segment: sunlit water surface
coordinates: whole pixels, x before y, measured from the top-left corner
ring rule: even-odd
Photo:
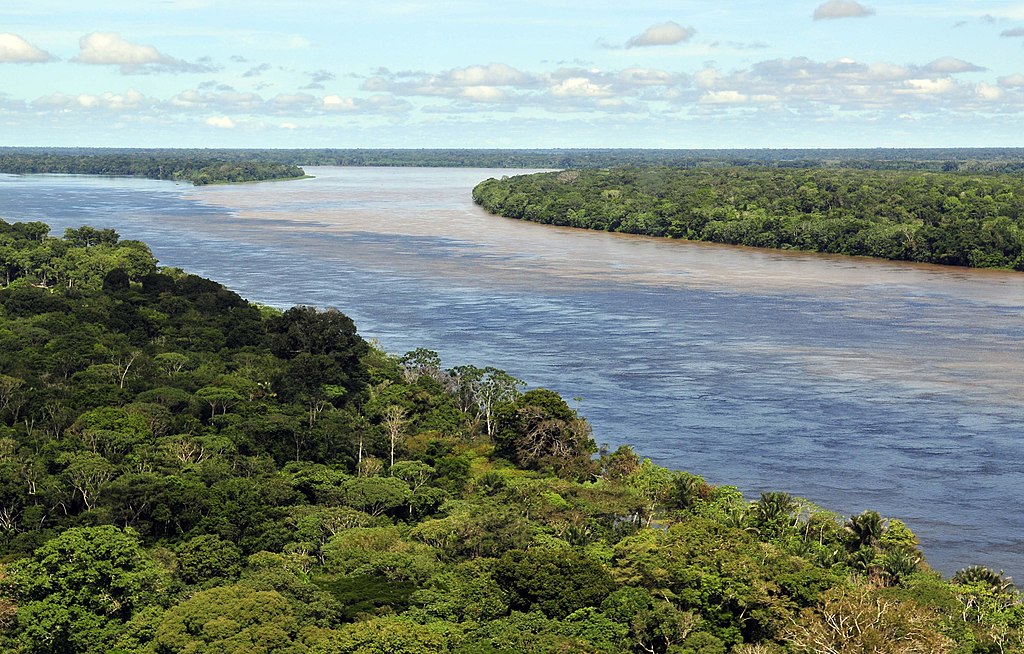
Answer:
[[[479,180],[522,171],[394,168],[309,168],[314,180],[197,188],[147,180],[49,176],[0,176],[0,217],[9,221],[46,220],[57,234],[83,224],[115,228],[125,238],[145,240],[164,265],[173,265],[218,280],[251,300],[282,307],[298,304],[338,307],[354,318],[362,333],[396,354],[421,346],[439,351],[447,364],[494,365],[570,398],[578,396],[600,443],[631,444],[658,463],[703,474],[710,482],[735,484],[752,497],[765,490],[785,490],[847,515],[871,508],[906,521],[920,537],[932,564],[947,573],[977,562],[1024,577],[1024,275],[725,247],[564,229],[492,217],[471,203],[470,190]]]

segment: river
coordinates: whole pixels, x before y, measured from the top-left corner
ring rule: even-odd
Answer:
[[[147,241],[160,261],[218,280],[250,300],[280,307],[302,304],[337,307],[354,318],[361,332],[397,354],[420,346],[439,351],[447,365],[492,365],[572,399],[592,422],[598,443],[629,444],[661,465],[698,472],[713,483],[735,484],[751,497],[764,490],[784,490],[846,515],[870,508],[903,520],[919,535],[931,565],[948,574],[977,562],[1024,578],[1024,275],[699,244],[551,227],[490,216],[471,203],[470,190],[479,180],[523,171],[459,169],[308,168],[312,180],[197,188],[148,180],[62,176],[0,176],[0,216],[8,221],[45,220],[56,234],[83,224],[115,228],[123,237]]]

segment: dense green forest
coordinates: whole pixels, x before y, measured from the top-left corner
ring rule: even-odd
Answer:
[[[342,166],[483,167],[506,168],[546,168],[559,169],[602,168],[627,165],[660,165],[678,168],[736,166],[766,166],[786,168],[840,167],[857,169],[1020,173],[1024,168],[1024,148],[788,149],[415,149],[359,148],[337,149],[144,149],[122,148],[0,148],[0,161],[13,155],[24,156],[46,155],[67,158],[136,158],[152,161],[168,160],[203,165],[230,163],[283,164],[290,166],[334,165]],[[0,172],[13,172],[0,167]]]
[[[723,654],[858,652],[994,654],[1024,649],[1024,602],[1009,580],[984,567],[967,568],[946,580],[928,567],[910,528],[871,511],[845,518],[778,491],[749,502],[733,487],[711,485],[695,474],[666,470],[626,448],[597,448],[587,421],[551,390],[531,389],[502,370],[469,366],[444,367],[436,353],[421,349],[395,357],[363,339],[342,312],[298,306],[283,312],[251,304],[213,281],[159,266],[145,244],[85,226],[54,238],[45,223],[0,223],[0,651],[39,654],[258,654],[568,652]]]
[[[51,151],[25,151],[0,149],[0,173],[13,174],[74,174],[141,177],[161,180],[186,181],[198,186],[211,184],[261,181],[302,178],[306,174],[298,166],[280,162],[248,160],[234,157],[197,156],[175,151],[99,151],[91,150],[59,152]]]
[[[474,201],[493,213],[508,217],[581,228],[773,248],[794,249],[963,266],[1024,269],[1024,180],[1019,176],[991,173],[944,173],[827,168],[797,169],[754,167],[709,168],[623,167],[610,169],[554,172],[486,180],[473,189]]]

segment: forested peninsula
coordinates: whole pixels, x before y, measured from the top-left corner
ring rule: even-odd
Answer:
[[[331,654],[345,652],[646,652],[683,654],[866,652],[991,653],[1024,648],[1024,602],[1010,580],[984,566],[964,569],[948,580],[930,569],[910,528],[871,511],[846,518],[779,491],[748,501],[732,486],[713,486],[695,474],[661,468],[628,448],[598,448],[586,420],[553,391],[526,386],[504,371],[465,365],[445,367],[435,353],[421,348],[397,357],[366,341],[342,312],[300,306],[281,311],[251,304],[219,284],[173,268],[160,268],[144,242],[121,240],[114,230],[80,227],[55,238],[45,223],[0,223],[0,651],[27,653]]]
[[[278,162],[242,160],[214,155],[197,156],[194,152],[186,157],[177,151],[117,151],[69,150],[65,152],[0,150],[0,173],[13,174],[65,174],[143,177],[156,180],[185,181],[197,186],[216,184],[295,179],[306,177],[305,172],[296,165]]]
[[[1018,175],[991,173],[934,172],[823,167],[805,168],[734,166],[682,168],[629,166],[606,169],[571,170],[486,180],[473,189],[473,200],[495,215],[563,226],[769,248],[790,249],[962,266],[1024,269],[1024,180]]]

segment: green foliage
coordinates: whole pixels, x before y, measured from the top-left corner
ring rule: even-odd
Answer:
[[[571,550],[558,550],[542,548],[535,548],[525,551],[513,550],[506,553],[495,566],[494,580],[509,593],[511,609],[527,612],[533,610],[539,610],[550,617],[563,618],[573,612],[588,606],[597,606],[614,587],[611,577],[600,563]]]
[[[761,247],[793,249],[965,266],[1024,269],[1024,189],[1019,176],[993,174],[927,173],[887,170],[885,166],[865,166],[876,170],[837,169],[820,163],[804,167],[632,167],[527,175],[481,182],[473,191],[474,200],[489,211],[507,217],[566,226]]]
[[[162,654],[304,654],[308,649],[299,641],[300,623],[290,602],[277,591],[257,591],[241,583],[202,591],[167,610],[162,617],[153,639],[154,650]]]
[[[1000,573],[973,567],[948,582],[928,571],[914,533],[901,521],[866,512],[847,521],[784,493],[766,493],[752,503],[736,487],[711,485],[697,475],[667,470],[625,447],[591,458],[596,451],[587,423],[557,394],[543,389],[522,392],[522,382],[496,368],[444,367],[436,352],[420,349],[392,357],[363,341],[350,320],[338,311],[298,307],[283,312],[254,306],[213,281],[167,269],[159,271],[144,244],[120,241],[115,232],[84,227],[53,239],[44,223],[0,224],[0,651],[74,653],[449,651],[752,652],[813,651],[814,643],[835,645],[837,651],[939,651],[954,643],[960,653],[1019,650],[1024,643],[1024,605],[1018,592]],[[849,650],[831,624],[839,617],[871,621]],[[706,214],[707,223],[748,220],[775,225],[767,212]],[[628,229],[664,224],[663,213],[617,218]],[[625,186],[602,190],[601,202],[621,209],[631,199]],[[819,204],[825,190],[800,187],[794,203]],[[986,233],[1005,242],[1013,232],[1005,221],[992,222]],[[540,211],[520,196],[524,211]],[[584,176],[561,175],[564,185]]]
[[[179,151],[165,151],[148,154],[144,151],[135,150],[129,152],[95,151],[79,154],[65,154],[37,151],[0,154],[0,173],[39,174],[45,173],[132,176],[155,179],[188,181],[197,186],[218,183],[234,183],[306,177],[304,171],[297,166],[282,163],[227,160],[228,157],[212,155],[208,151],[183,157]],[[76,238],[100,242],[107,230],[94,230],[76,233]]]
[[[591,436],[589,424],[572,410],[558,394],[546,389],[533,389],[514,401],[501,406],[496,413],[497,430],[494,437],[498,452],[521,466],[536,469],[548,469],[563,477],[585,478],[590,476],[593,466],[589,457],[598,450]]]
[[[8,566],[2,590],[18,604],[16,618],[19,629],[19,639],[26,651],[43,653],[86,652],[105,652],[115,640],[121,627],[138,611],[159,601],[165,582],[163,573],[142,548],[136,535],[110,526],[68,529],[35,551],[33,558],[16,561]]]
[[[230,579],[236,578],[240,574],[242,567],[242,552],[235,544],[211,534],[205,534],[180,544],[176,549],[178,564],[178,575],[187,583],[195,583],[219,578]]]
[[[350,577],[324,578],[316,581],[317,585],[330,594],[343,608],[340,614],[344,620],[353,620],[361,616],[370,615],[383,608],[397,613],[406,609],[411,604],[411,597],[416,587],[413,583],[393,580],[383,577],[358,575]]]

